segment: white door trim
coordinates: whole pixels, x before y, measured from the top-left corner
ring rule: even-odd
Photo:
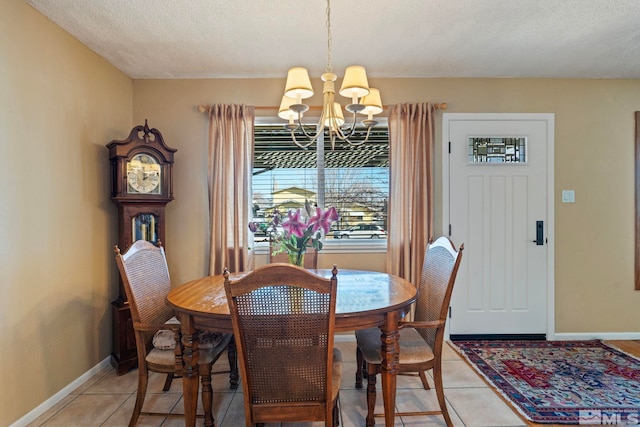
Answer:
[[[449,126],[451,121],[482,120],[516,120],[520,121],[531,120],[547,120],[547,169],[548,173],[547,180],[547,236],[548,241],[547,252],[547,271],[546,275],[547,285],[547,315],[546,336],[548,340],[555,340],[555,312],[554,251],[555,243],[554,188],[554,139],[555,117],[553,113],[443,113],[442,124],[442,181],[443,185],[442,194],[443,220],[442,229],[444,233],[448,234],[450,219],[450,197],[449,136]],[[447,328],[446,336],[448,340],[449,333]]]

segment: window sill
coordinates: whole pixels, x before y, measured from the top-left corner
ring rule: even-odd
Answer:
[[[387,239],[340,239],[338,240],[328,239],[323,242],[323,248],[321,252],[330,254],[349,253],[387,253]],[[269,246],[268,242],[256,242],[254,246],[255,255],[267,255],[269,250]]]

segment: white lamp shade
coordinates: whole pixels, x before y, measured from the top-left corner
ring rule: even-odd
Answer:
[[[295,117],[298,115],[289,109],[290,106],[296,103],[296,99],[285,96],[283,96],[281,102],[278,112],[278,117],[284,120],[289,120],[290,117]]]
[[[302,100],[310,97],[314,94],[307,70],[302,67],[294,67],[290,69],[289,68],[284,95],[295,100],[299,95]]]
[[[347,67],[340,91],[338,92],[343,96],[349,98],[355,97],[359,98],[369,94],[369,87],[365,69],[363,66],[350,66]]]
[[[332,110],[327,112],[324,123],[325,127],[331,128],[334,121],[338,126],[342,126],[345,122],[341,106],[338,102],[334,102]],[[332,120],[333,117],[336,120]]]
[[[383,109],[379,90],[375,88],[370,88],[370,93],[361,99],[360,103],[366,107],[358,113],[368,115],[369,113],[373,115],[381,113]]]

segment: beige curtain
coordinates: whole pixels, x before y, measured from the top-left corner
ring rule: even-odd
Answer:
[[[433,107],[429,102],[415,104],[399,104],[390,107],[389,117],[390,163],[390,190],[388,208],[388,241],[387,272],[407,279],[418,285],[427,244],[433,232],[433,198],[434,136]]]
[[[209,275],[222,274],[224,267],[228,267],[231,272],[243,271],[252,268],[252,261],[249,256],[250,234],[248,227],[251,211],[251,192],[252,178],[255,110],[253,106],[216,104],[210,107],[208,173],[210,244],[210,254]]]

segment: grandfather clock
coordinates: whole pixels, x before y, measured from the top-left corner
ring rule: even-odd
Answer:
[[[137,240],[143,239],[156,244],[160,242],[165,246],[165,207],[173,198],[172,167],[176,150],[166,145],[160,132],[155,128],[149,129],[146,119],[145,124],[134,127],[126,140],[115,140],[106,145],[109,151],[111,184],[111,200],[118,205],[118,245],[123,253]],[[137,365],[136,347],[131,315],[121,279],[119,279],[119,297],[112,302],[113,328],[113,347],[112,360],[119,376]]]

